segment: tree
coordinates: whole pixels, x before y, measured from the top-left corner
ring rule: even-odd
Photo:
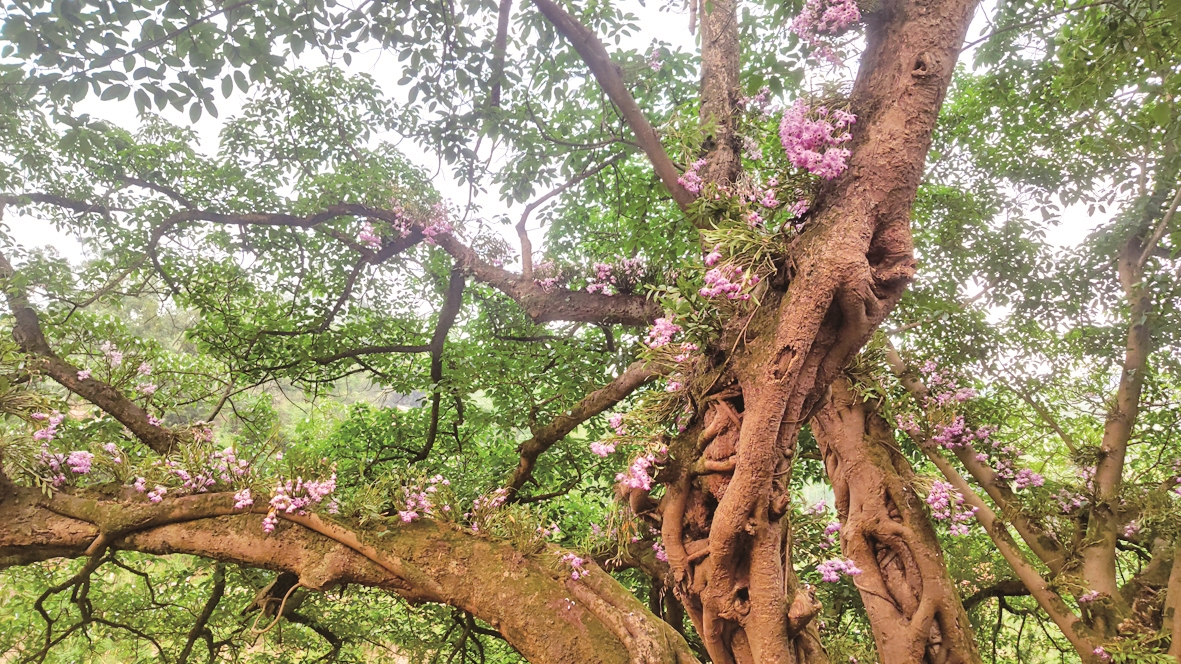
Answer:
[[[5,207],[39,215],[81,236],[95,256],[77,275],[52,256],[12,252],[1,261],[15,345],[6,352],[3,410],[10,418],[0,488],[0,561],[35,592],[38,639],[12,645],[20,657],[40,661],[95,635],[131,634],[162,659],[238,658],[249,626],[235,627],[224,598],[264,584],[254,569],[281,571],[249,604],[263,620],[303,624],[337,657],[355,647],[357,609],[327,608],[304,592],[367,586],[434,608],[396,641],[455,658],[512,657],[498,638],[531,662],[824,662],[864,643],[820,630],[825,620],[869,622],[880,662],[982,661],[975,635],[986,598],[998,598],[991,659],[1013,595],[1033,597],[1023,616],[1052,623],[1084,662],[1168,651],[1178,582],[1169,421],[1174,377],[1166,303],[1175,299],[1171,223],[1176,208],[1175,14],[1154,4],[1004,5],[979,57],[984,74],[960,72],[928,166],[928,153],[976,3],[961,0],[809,1],[802,6],[689,3],[700,58],[654,43],[648,54],[607,49],[633,26],[617,6],[525,5],[99,3],[10,6],[5,24]],[[1053,198],[1129,209],[1075,257],[1052,257],[1032,224],[1004,217],[1006,187],[1053,217]],[[217,563],[188,563],[209,586],[186,619],[158,601],[125,616],[98,600],[98,570],[123,570],[108,592],[122,598],[164,571],[158,556],[179,552]],[[151,110],[217,115],[213,84],[249,95],[212,156],[197,150],[195,135]],[[1117,298],[1126,298],[1124,364],[1098,445],[1072,381],[1106,392]],[[1014,575],[961,601],[962,571],[942,553],[977,522],[985,529],[968,559]],[[336,66],[302,68],[309,58],[344,64],[371,47],[399,58],[404,99]],[[455,207],[387,140],[407,137],[446,164],[472,195]],[[819,476],[818,459],[835,493],[842,557],[825,561],[822,509],[808,509],[792,492]],[[1019,447],[1031,417],[1062,443],[1036,442],[1058,468],[1095,467],[1083,484],[1032,471]],[[479,193],[493,186],[507,202],[526,204],[516,225],[521,259],[479,215]],[[137,131],[91,119],[78,106],[89,95],[137,105]],[[836,63],[860,50],[854,83],[802,83],[805,57]],[[361,378],[413,403],[407,410],[340,403]],[[40,561],[79,557],[66,579],[32,580]],[[1127,455],[1135,436],[1160,437],[1160,456]],[[527,230],[534,214],[550,225],[540,257]],[[1147,425],[1138,417],[1144,389],[1160,396]],[[925,263],[916,287],[912,210]],[[973,376],[980,395],[952,388],[953,376]],[[895,349],[875,331],[893,315]],[[290,390],[302,394],[288,410],[272,405]],[[974,280],[985,288],[974,302],[960,295]],[[1047,511],[1052,484],[1066,517]],[[165,615],[174,626],[145,625],[144,615]],[[629,414],[596,417],[624,402]]]

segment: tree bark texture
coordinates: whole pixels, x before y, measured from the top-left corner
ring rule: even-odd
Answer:
[[[672,444],[673,461],[660,478],[669,488],[662,505],[662,530],[678,592],[695,623],[711,659],[720,664],[826,662],[811,620],[818,609],[807,590],[799,588],[790,564],[787,479],[800,427],[823,402],[828,385],[897,302],[915,271],[909,217],[935,123],[976,3],[972,0],[888,0],[867,17],[867,45],[850,101],[858,118],[846,174],[824,188],[804,234],[793,244],[777,284],[754,312],[733,322],[719,345],[732,352],[711,391],[698,403],[699,421]],[[724,88],[728,53],[709,54],[703,45],[703,105],[712,104],[711,119],[721,113],[724,94],[711,99],[709,91]],[[729,6],[724,2],[703,15],[703,43],[713,43],[710,20],[723,21]]]
[[[550,551],[526,557],[506,543],[473,534],[456,526],[425,520],[395,526],[382,538],[313,517],[298,523],[281,521],[273,534],[263,533],[261,514],[235,512],[230,494],[205,494],[172,499],[159,505],[111,497],[77,497],[59,493],[49,500],[37,491],[0,483],[0,567],[28,564],[55,557],[84,557],[100,537],[99,556],[103,546],[160,555],[183,553],[247,566],[294,573],[304,587],[321,591],[340,584],[359,584],[391,590],[411,602],[439,602],[460,608],[489,623],[530,662],[571,664],[644,662],[668,664],[689,664],[697,661],[681,635],[655,616],[625,588],[596,566],[577,582]]]
[[[842,553],[864,571],[855,579],[870,621],[881,664],[967,664],[981,661],[961,600],[948,573],[943,554],[924,503],[913,489],[914,471],[898,449],[891,426],[867,403],[854,392],[848,378],[842,377],[833,382],[830,399],[810,422],[835,494],[836,507],[842,524],[841,539]]]

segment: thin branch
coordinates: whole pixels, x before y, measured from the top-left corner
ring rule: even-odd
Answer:
[[[429,455],[437,439],[441,403],[442,355],[446,339],[462,306],[462,298],[465,285],[462,269],[455,265],[450,272],[448,288],[430,345],[431,357],[430,376],[433,390],[430,422],[426,441],[422,449],[410,461],[411,463],[425,460]]]
[[[551,423],[532,432],[532,437],[521,444],[519,450],[521,456],[518,466],[506,485],[511,495],[516,494],[530,477],[539,456],[585,421],[607,410],[644,384],[666,372],[663,368],[651,365],[643,361],[637,361],[629,366],[625,371],[605,386],[590,393],[566,413],[555,418]]]
[[[496,108],[500,108],[502,83],[504,79],[505,58],[507,47],[508,30],[512,4],[512,0],[500,0],[499,7],[497,30],[494,43],[492,70],[492,82],[489,100],[489,105]]]
[[[186,664],[197,639],[203,636],[208,629],[207,625],[214,611],[224,595],[226,584],[225,566],[218,562],[214,567],[213,580],[213,587],[208,599],[189,632],[185,645],[177,659],[177,664]]]
[[[526,223],[531,213],[540,206],[572,187],[589,178],[626,156],[625,153],[618,153],[593,168],[585,170],[559,187],[553,189],[536,200],[526,206],[516,228],[521,243],[522,279],[527,280],[533,280],[532,246],[526,230]]]
[[[1181,201],[1181,186],[1179,186],[1171,202],[1168,210],[1154,231],[1147,244],[1143,247],[1143,251],[1136,262],[1136,266],[1138,270],[1142,270],[1149,257],[1152,256],[1154,251],[1168,229]]]
[[[1004,579],[990,586],[981,589],[963,600],[963,608],[968,611],[988,598],[999,597],[1030,596],[1029,589],[1018,579]]]
[[[684,210],[697,198],[678,182],[680,174],[660,142],[660,138],[627,88],[619,69],[612,60],[597,36],[552,0],[532,0],[540,11],[560,33],[567,38],[589,68],[610,100],[618,107],[622,116],[633,132],[641,148],[646,153],[658,176],[669,191],[673,200]]]

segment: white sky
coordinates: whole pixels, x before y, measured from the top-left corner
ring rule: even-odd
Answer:
[[[696,50],[695,38],[689,33],[687,15],[683,10],[662,10],[662,0],[650,0],[643,5],[637,0],[625,0],[628,10],[637,16],[640,31],[621,43],[619,47],[645,50],[654,39],[685,50]],[[25,247],[51,247],[72,262],[83,258],[82,246],[74,238],[51,227],[48,223],[29,217],[10,214],[5,221],[14,240]],[[1061,225],[1047,228],[1047,241],[1058,246],[1071,246],[1080,243],[1092,229],[1109,217],[1103,216],[1087,217],[1085,205],[1079,205],[1064,209]],[[81,105],[81,110],[123,126],[136,115],[134,105],[129,99],[124,102],[102,102],[89,98]],[[356,56],[349,70],[368,73],[380,82],[390,80],[389,55],[375,50],[372,54]],[[509,207],[497,199],[494,192],[476,199],[482,208],[481,215],[488,219],[506,214],[513,220],[519,217],[521,206]],[[204,150],[211,152],[216,149],[218,135],[224,123],[205,114],[195,128]],[[452,180],[445,167],[434,180],[435,187],[446,197],[457,203],[466,202],[467,192]],[[412,159],[432,173],[436,170],[436,160],[408,142],[403,142],[400,147]],[[233,116],[242,105],[242,94],[236,90],[231,97],[218,102],[221,119]],[[994,4],[988,1],[984,10],[978,10],[977,17],[969,31],[969,41],[981,35],[988,28],[984,17]],[[181,125],[188,124],[187,116],[170,109],[164,113],[168,119]],[[510,227],[505,227],[506,239],[515,246],[516,238]],[[534,237],[534,245],[539,245],[539,237]],[[308,61],[309,65],[320,64]]]

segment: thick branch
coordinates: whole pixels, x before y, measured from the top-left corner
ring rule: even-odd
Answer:
[[[552,0],[533,0],[535,5],[563,36],[567,38],[589,68],[608,97],[616,106],[636,137],[637,142],[647,155],[659,177],[669,191],[674,201],[684,210],[696,198],[678,182],[679,172],[662,146],[659,136],[646,117],[627,88],[619,69],[611,59],[600,40],[587,28]]]
[[[13,337],[22,350],[36,358],[34,366],[67,389],[83,397],[116,419],[150,448],[160,454],[167,454],[174,445],[175,435],[167,429],[150,423],[146,411],[113,387],[94,378],[79,379],[79,369],[58,357],[51,348],[43,333],[38,316],[30,306],[25,292],[13,283],[14,269],[4,254],[0,252],[0,280],[4,285],[8,304],[16,321],[13,331]]]
[[[159,506],[57,495],[47,502],[34,490],[11,488],[0,499],[0,567],[57,557],[80,556],[101,531],[91,519],[106,521],[131,508],[139,527],[111,539],[112,547],[154,554],[186,553],[222,561],[298,574],[301,585],[320,591],[341,584],[358,584],[392,590],[413,602],[438,601],[467,611],[490,624],[531,663],[574,662],[621,664],[634,660],[615,622],[661,636],[647,642],[665,645],[659,656],[639,662],[694,662],[681,637],[657,620],[625,590],[598,569],[589,581],[577,583],[579,595],[571,595],[568,569],[561,569],[549,553],[533,558],[523,556],[507,544],[475,535],[468,530],[425,520],[395,527],[380,523],[381,538],[312,516],[280,515],[292,524],[281,523],[271,535],[262,532],[260,515],[234,512],[231,494],[210,494],[167,500]],[[581,601],[582,594],[601,602],[590,608]],[[395,561],[403,566],[397,573],[390,570]]]
[[[612,407],[640,386],[664,373],[661,368],[638,360],[607,385],[587,395],[567,413],[560,415],[547,425],[532,432],[532,437],[521,444],[519,449],[521,456],[519,464],[506,485],[514,495],[530,477],[538,457],[582,423]]]

